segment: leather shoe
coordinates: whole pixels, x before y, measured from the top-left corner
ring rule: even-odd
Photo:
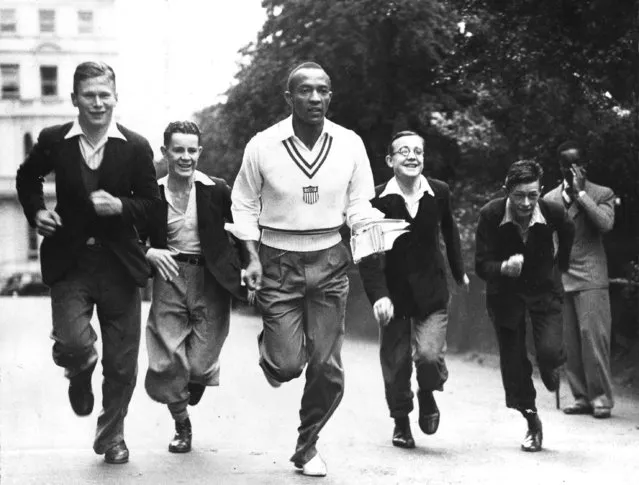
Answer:
[[[542,424],[538,416],[535,413],[534,421],[528,425],[528,429],[526,433],[525,437],[521,445],[521,449],[526,452],[538,452],[542,450],[543,434],[542,428]]]
[[[592,412],[592,414],[595,418],[600,419],[605,419],[610,418],[611,414],[611,409],[608,407],[599,406],[595,406]]]
[[[319,477],[323,477],[327,475],[327,468],[326,464],[318,452],[313,458],[306,463],[302,465],[301,473],[306,476]]]
[[[91,378],[97,362],[69,379],[69,383],[68,394],[70,403],[73,410],[78,416],[86,416],[92,413],[94,405],[94,396],[92,391]]]
[[[104,459],[106,463],[113,464],[123,464],[129,462],[129,451],[124,441],[122,441],[115,445],[106,451]]]
[[[540,369],[540,373],[541,379],[544,385],[548,391],[552,392],[556,392],[559,387],[560,380],[559,367],[552,369]]]
[[[191,451],[192,437],[192,426],[189,418],[182,421],[175,421],[175,427],[176,433],[168,448],[169,452],[174,453],[186,453]]]
[[[408,417],[404,418],[395,418],[395,425],[393,433],[392,442],[393,446],[404,448],[408,449],[415,448],[415,442],[411,432],[410,423]]]
[[[440,418],[440,413],[434,398],[432,391],[420,391],[417,393],[419,405],[419,424],[420,428],[425,434],[430,435],[434,434],[438,429]]]
[[[593,414],[593,410],[592,406],[588,403],[584,401],[575,401],[575,402],[567,406],[563,410],[563,412],[568,415],[580,415]]]
[[[189,399],[189,405],[194,406],[198,404],[201,399],[206,387],[206,386],[198,383],[190,382],[188,383]]]

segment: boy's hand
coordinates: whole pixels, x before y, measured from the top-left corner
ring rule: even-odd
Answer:
[[[111,216],[121,214],[123,206],[122,202],[119,198],[115,197],[103,190],[98,190],[90,193],[90,199],[98,216]]]
[[[508,260],[502,262],[501,269],[501,273],[507,276],[514,278],[518,277],[521,273],[522,268],[524,259],[522,254],[516,254],[511,256]]]
[[[58,227],[62,226],[62,221],[59,215],[54,211],[43,209],[37,212],[35,216],[35,224],[37,232],[41,235],[46,237],[51,236],[55,233]]]
[[[377,300],[373,306],[374,315],[379,324],[383,327],[386,326],[393,316],[394,312],[394,308],[391,300],[387,297],[383,297]]]
[[[177,263],[173,257],[170,251],[166,249],[151,248],[146,252],[146,257],[149,262],[158,272],[164,280],[171,281],[173,277],[177,276],[179,272],[179,268]]]

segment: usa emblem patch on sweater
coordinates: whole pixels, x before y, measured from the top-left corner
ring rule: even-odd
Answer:
[[[303,201],[308,204],[314,204],[319,200],[318,186],[308,186],[302,187],[303,193]]]

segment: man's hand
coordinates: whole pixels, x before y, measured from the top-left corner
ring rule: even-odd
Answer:
[[[245,270],[243,278],[244,282],[249,290],[260,290],[262,283],[262,267],[261,263],[258,258],[251,258],[249,263]]]
[[[45,237],[52,236],[55,232],[57,228],[62,226],[62,221],[59,215],[54,211],[43,209],[37,212],[35,216],[35,223],[37,232],[41,235]]]
[[[374,315],[379,324],[383,327],[386,326],[393,316],[394,314],[394,308],[391,300],[387,297],[383,297],[377,300],[373,306]]]
[[[151,248],[146,252],[146,257],[149,262],[159,273],[166,281],[171,281],[173,277],[178,276],[179,268],[177,262],[172,258],[170,250],[164,249]]]
[[[522,268],[524,259],[522,254],[517,254],[510,256],[510,258],[502,263],[501,268],[501,273],[507,276],[514,278],[518,277],[521,273]]]
[[[99,190],[91,193],[90,195],[90,199],[98,216],[110,216],[122,214],[122,202],[119,198],[115,197],[103,190]]]
[[[572,174],[572,188],[575,194],[577,194],[585,188],[586,177],[586,173],[584,169],[576,164],[573,163],[570,170]]]
[[[462,289],[464,292],[469,293],[470,289],[470,283],[467,274],[464,274],[461,282],[457,284],[462,288]]]

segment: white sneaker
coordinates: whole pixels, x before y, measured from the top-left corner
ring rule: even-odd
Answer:
[[[318,452],[313,458],[302,466],[302,474],[306,476],[323,477],[327,475],[327,469],[326,464]]]

